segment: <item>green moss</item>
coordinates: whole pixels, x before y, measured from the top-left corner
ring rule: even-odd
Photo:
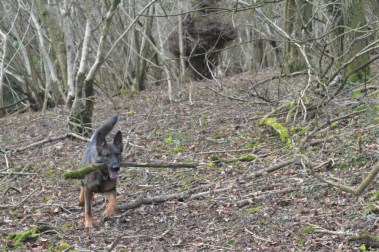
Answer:
[[[236,242],[237,243],[235,239],[231,239],[229,240],[228,241],[228,245],[234,246],[235,244],[236,246]]]
[[[55,173],[55,169],[54,169],[50,167],[50,169],[49,167],[45,173],[44,172],[44,177],[46,178],[50,178],[54,177]]]
[[[369,203],[366,210],[364,212],[365,215],[375,213],[373,214],[377,214],[378,212],[378,208],[377,210],[376,206],[371,203]]]
[[[256,147],[260,145],[262,143],[258,141],[254,141],[252,140],[247,143],[241,148],[239,149],[251,149]]]
[[[70,251],[72,250],[73,252],[74,248],[71,245],[66,242],[62,241],[60,241],[57,243],[55,244],[52,240],[51,242],[51,246],[49,246],[48,251],[53,251],[51,252],[60,251]]]
[[[245,162],[249,162],[254,160],[257,159],[257,156],[253,154],[248,154],[246,155],[234,158],[231,158],[224,161],[227,162],[233,162],[238,161]]]
[[[259,125],[265,125],[270,127],[276,131],[279,135],[280,139],[286,144],[288,145],[291,144],[291,141],[287,128],[286,128],[281,124],[277,122],[276,118],[271,118],[267,117],[260,120]]]
[[[333,122],[330,124],[330,128],[333,129],[337,128],[338,126],[338,122]]]
[[[213,154],[209,157],[211,161],[216,162],[221,160],[221,156],[218,154]]]
[[[260,211],[266,207],[262,206],[257,206],[255,207],[254,207],[236,212],[238,216],[242,217],[246,217],[250,215],[254,214]],[[263,221],[263,219],[261,219],[257,222],[261,222],[258,224],[262,224],[266,221]]]
[[[38,227],[32,227],[25,231],[20,232],[16,233],[12,233],[7,236],[7,240],[12,242],[11,243],[13,248],[18,248],[23,249],[25,248],[25,244],[24,243],[32,241],[34,241],[40,236],[40,232]]]
[[[168,137],[163,141],[167,144],[171,144],[173,142],[173,138],[174,137],[170,136]]]
[[[336,167],[340,169],[345,169],[349,167],[349,164],[346,162],[342,162]]]
[[[64,229],[72,227],[74,225],[70,222],[67,222],[63,224],[62,227]]]
[[[205,166],[208,168],[213,168],[215,166],[215,162],[208,162],[208,164],[207,162]]]
[[[373,246],[377,246],[379,243],[379,236],[375,235],[372,235],[366,232],[360,235],[355,235],[353,236],[348,240],[353,241],[363,244],[362,245],[361,247],[360,247],[362,251],[366,251],[366,249],[371,247]]]
[[[362,83],[370,79],[370,75],[367,72],[367,70],[363,69],[356,72],[349,76],[348,81],[357,84]]]
[[[370,201],[379,201],[379,190],[375,192],[371,198]]]
[[[353,109],[356,111],[361,111],[365,109],[366,109],[366,105],[365,104],[361,104],[357,106]]]
[[[246,212],[248,214],[252,214],[257,212],[265,208],[264,206],[256,206],[256,207],[248,209]]]
[[[43,198],[45,202],[49,201],[53,198],[52,197],[51,195],[47,195],[47,194],[43,196]]]
[[[295,134],[295,133],[299,135],[300,136],[302,136],[306,134],[309,130],[309,128],[307,127],[292,127],[289,131],[291,132],[289,133]]]
[[[173,150],[175,154],[176,153],[177,155],[177,153],[181,153],[185,152],[186,148],[187,147],[180,145],[182,146],[175,146]]]
[[[72,171],[66,172],[63,175],[64,179],[82,179],[86,176],[85,175],[91,172],[99,169],[97,166],[97,164],[93,164],[93,165],[82,168],[77,169]]]
[[[352,95],[353,100],[354,99],[358,99],[361,95],[362,94],[360,90],[355,90]]]
[[[136,91],[136,89],[134,85],[130,85],[131,86],[126,88],[122,88],[121,87],[120,92],[123,96],[129,96],[133,95]]]
[[[310,226],[307,226],[302,229],[298,230],[298,233],[303,234],[308,234],[313,233],[315,229],[314,227],[309,225]]]

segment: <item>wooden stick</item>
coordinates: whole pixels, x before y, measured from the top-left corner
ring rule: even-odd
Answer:
[[[123,167],[139,167],[160,168],[195,168],[199,165],[196,163],[152,163],[130,162],[122,162],[121,165]],[[82,179],[86,176],[85,175],[97,170],[102,170],[107,168],[102,164],[95,163],[90,165],[76,169],[76,170],[65,172],[63,176],[66,179]]]

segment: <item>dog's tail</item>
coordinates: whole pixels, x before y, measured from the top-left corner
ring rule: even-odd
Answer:
[[[103,141],[105,141],[106,135],[111,132],[111,131],[116,123],[117,123],[118,117],[119,116],[112,116],[101,126],[96,130],[91,139],[91,144],[96,144],[96,142],[99,138],[100,139]]]

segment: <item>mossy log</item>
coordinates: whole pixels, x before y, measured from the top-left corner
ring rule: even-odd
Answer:
[[[198,164],[196,163],[149,163],[127,162],[122,162],[121,165],[123,167],[139,167],[160,168],[196,168]],[[97,170],[106,169],[106,167],[102,164],[95,164],[97,163],[82,167],[75,170],[66,172],[63,175],[64,179],[82,179],[86,176],[85,175]]]

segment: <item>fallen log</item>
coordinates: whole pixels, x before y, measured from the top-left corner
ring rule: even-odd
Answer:
[[[159,168],[195,168],[199,165],[196,163],[150,163],[130,162],[122,162],[120,167],[138,167]],[[106,165],[99,163],[95,163],[90,165],[82,167],[81,167],[75,170],[66,172],[63,175],[64,179],[82,179],[86,176],[85,175],[90,173],[93,171],[99,170],[106,169]]]

